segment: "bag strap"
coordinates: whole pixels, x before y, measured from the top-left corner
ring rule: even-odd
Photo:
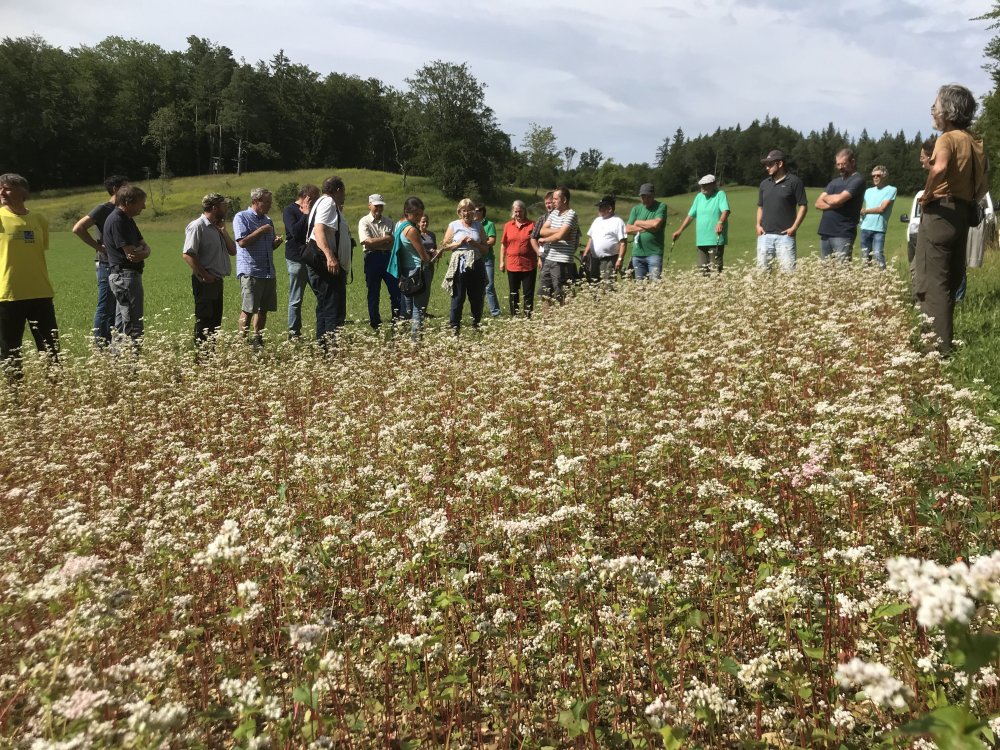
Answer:
[[[306,236],[307,242],[312,238],[312,234],[315,224],[315,219],[317,212],[319,203],[325,197],[331,196],[323,196],[312,207],[308,218]],[[341,231],[341,225],[343,221],[343,216],[335,202],[330,198],[337,212],[338,219],[337,222],[337,228],[335,234],[335,244],[333,250],[338,257],[339,262],[339,250]],[[352,265],[352,282],[353,280],[353,263]]]

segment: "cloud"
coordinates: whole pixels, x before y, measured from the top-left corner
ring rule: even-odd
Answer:
[[[928,109],[939,84],[958,80],[982,95],[993,87],[982,67],[982,50],[992,35],[984,21],[969,21],[989,9],[979,0],[931,4],[918,0],[873,4],[866,0],[793,4],[783,0],[705,0],[697,6],[683,0],[550,0],[543,4],[521,0],[437,0],[418,9],[404,0],[384,0],[377,4],[319,4],[297,0],[283,2],[279,14],[244,2],[221,0],[207,6],[190,0],[117,6],[109,13],[95,14],[90,6],[66,0],[39,0],[5,10],[5,35],[20,36],[36,32],[57,46],[93,45],[112,33],[156,43],[168,49],[183,49],[191,32],[231,48],[237,58],[269,60],[278,50],[322,74],[334,71],[379,79],[398,88],[425,62],[438,59],[468,64],[473,75],[487,85],[486,101],[517,145],[531,122],[552,126],[561,146],[596,147],[621,162],[650,161],[663,138],[681,127],[690,136],[771,115],[802,131],[825,128],[828,122],[853,134],[905,131],[909,136],[930,131]]]

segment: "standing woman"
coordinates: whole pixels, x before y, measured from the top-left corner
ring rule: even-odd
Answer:
[[[474,219],[475,207],[471,199],[465,198],[458,203],[457,212],[460,218],[448,225],[444,240],[444,248],[453,251],[443,285],[451,292],[450,325],[457,337],[460,329],[462,309],[467,296],[474,328],[478,328],[482,317],[485,291],[487,281],[484,261],[484,257],[489,250],[482,224]]]
[[[437,250],[436,234],[429,229],[429,218],[427,214],[423,213],[418,223],[418,228],[420,232],[421,241],[426,251],[433,257]]]
[[[406,199],[402,208],[403,219],[396,224],[387,272],[401,280],[415,274],[423,275],[423,290],[411,296],[401,293],[400,320],[411,319],[411,337],[415,342],[419,339],[430,296],[433,273],[433,255],[426,248],[419,227],[424,219],[424,204],[419,197],[413,196]]]
[[[538,255],[532,244],[531,239],[535,224],[527,218],[527,206],[522,200],[516,200],[512,205],[512,219],[505,224],[501,237],[500,250],[500,272],[507,271],[509,291],[509,309],[511,317],[515,317],[518,312],[521,293],[524,298],[524,313],[527,318],[531,317],[535,292]]]
[[[920,199],[922,212],[914,264],[914,286],[915,296],[922,312],[933,319],[933,330],[939,336],[938,349],[942,355],[950,354],[953,337],[953,318],[955,298],[965,272],[967,236],[971,220],[976,221],[978,200],[986,193],[986,168],[983,143],[968,131],[976,111],[976,100],[968,88],[956,84],[941,86],[931,112],[935,128],[942,131],[935,144],[923,195]]]

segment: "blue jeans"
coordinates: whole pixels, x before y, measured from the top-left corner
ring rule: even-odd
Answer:
[[[796,237],[783,234],[766,233],[757,237],[757,244],[756,265],[758,269],[765,270],[776,260],[782,271],[790,272],[796,267]]]
[[[120,333],[131,338],[134,342],[138,342],[144,334],[144,292],[141,271],[125,269],[109,272],[109,287],[116,301],[115,322],[115,329]]]
[[[495,288],[494,284],[495,272],[495,263],[494,258],[486,258],[484,261],[487,279],[487,283],[485,293],[486,301],[492,317],[497,317],[501,315],[501,310]]]
[[[370,323],[373,329],[378,329],[382,321],[380,313],[380,300],[381,286],[384,281],[389,293],[392,316],[395,320],[399,315],[400,305],[400,295],[397,278],[388,273],[388,267],[390,256],[390,252],[365,252],[364,257],[364,271],[366,280],[368,312]]]
[[[97,302],[93,324],[94,341],[97,346],[105,346],[111,343],[111,333],[115,319],[115,299],[110,289],[108,279],[111,268],[107,262],[96,262]]]
[[[863,262],[870,263],[873,256],[875,260],[882,269],[886,269],[886,262],[884,250],[885,238],[885,233],[872,230],[866,230],[862,229],[860,233],[860,255]]]
[[[411,319],[411,338],[415,341],[419,340],[431,292],[431,286],[434,274],[434,264],[425,263],[421,267],[425,284],[425,290],[417,295],[410,297],[401,294],[400,320]],[[410,272],[401,268],[400,275],[408,274]]]
[[[821,258],[827,258],[834,256],[836,260],[847,261],[851,261],[852,255],[854,236],[840,237],[833,237],[820,235],[820,250]]]
[[[632,264],[634,271],[634,276],[636,280],[641,280],[647,278],[654,280],[660,279],[662,274],[662,268],[663,260],[662,255],[653,255],[642,257],[632,255]]]
[[[302,324],[301,309],[304,291],[309,284],[307,268],[303,263],[286,258],[289,280],[288,315],[288,333],[295,336],[300,336]]]

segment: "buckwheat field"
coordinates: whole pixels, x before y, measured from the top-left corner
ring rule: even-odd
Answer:
[[[406,330],[386,343],[349,331],[328,358],[306,345],[272,343],[259,355],[231,337],[196,364],[185,337],[150,333],[141,356],[66,358],[58,372],[27,360],[23,384],[0,390],[0,573],[0,745],[35,750],[90,748],[308,748],[987,747],[1000,729],[998,447],[974,392],[950,387],[895,274],[806,262],[794,274],[768,276],[737,269],[720,278],[680,275],[646,287],[623,282],[613,293],[580,291],[567,307],[452,337],[433,329],[414,347]]]

